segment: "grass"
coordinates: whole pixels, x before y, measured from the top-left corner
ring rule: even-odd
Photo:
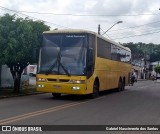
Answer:
[[[10,88],[0,89],[0,98],[12,97],[21,96],[35,94],[39,93],[37,92],[35,87],[33,86],[26,86],[21,88],[19,93],[15,93],[13,92],[13,88]]]

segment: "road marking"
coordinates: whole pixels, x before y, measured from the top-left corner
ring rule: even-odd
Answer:
[[[74,102],[58,106],[46,109],[40,110],[33,112],[28,113],[16,116],[15,116],[8,118],[0,120],[0,125],[4,125],[14,122],[18,121],[32,117],[40,115],[45,114],[52,112],[58,111],[59,110],[64,109],[75,106],[89,102],[94,101],[98,99],[100,99],[105,98],[103,97],[105,96],[101,97],[91,100],[84,101],[82,102]]]
[[[143,86],[141,87],[137,87],[140,88],[146,88],[150,86]]]
[[[143,86],[137,88],[146,88],[151,87],[155,84],[151,84],[149,85],[145,86],[147,85]]]

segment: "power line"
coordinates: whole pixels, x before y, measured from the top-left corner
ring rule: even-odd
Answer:
[[[132,33],[135,32],[145,32],[143,31],[148,32],[154,31],[154,32],[158,30],[156,29],[160,27],[159,22],[160,24],[160,21],[155,21],[157,22],[153,22],[141,25],[132,27],[125,28],[121,29],[113,30],[110,32],[109,30],[109,33],[114,32],[114,35],[113,33],[109,35],[111,36],[112,36],[112,35],[117,37],[118,36],[124,35],[124,33],[127,34],[130,34],[131,31]],[[159,24],[158,25],[157,27],[148,27],[150,28],[146,27],[143,26],[147,26],[152,24],[157,24],[155,25]],[[124,31],[124,32],[120,32],[120,31]],[[127,30],[127,33],[125,31]],[[115,33],[116,32],[118,33]]]
[[[109,35],[106,33],[105,34],[106,36],[111,39]],[[103,31],[104,34],[105,31],[101,28],[99,29]]]
[[[14,10],[10,9],[0,6],[0,9],[3,10],[7,10],[11,12],[15,12],[14,13],[23,15],[29,18],[30,18],[41,21],[47,23],[52,24],[56,26],[66,28],[70,28],[68,27],[67,27],[57,24],[50,22],[39,19],[28,15],[24,14],[19,11]]]
[[[112,30],[108,32],[112,32],[119,31],[129,29],[141,27],[148,25],[155,24],[156,23],[160,23],[160,21],[155,21],[157,22],[153,22],[141,25],[131,27],[121,28],[123,29]]]
[[[7,10],[21,14],[31,18],[33,18],[37,20],[38,19],[39,21],[39,19],[28,15],[21,13],[23,12],[30,13],[45,14],[60,15],[65,15],[80,16],[93,16],[91,15],[82,15],[68,14],[62,14],[48,13],[37,12],[23,11],[12,10],[4,7],[0,6],[0,9],[5,10]],[[143,26],[152,24],[157,23],[159,23],[160,21],[156,21],[158,22],[154,22],[142,25],[131,27],[120,29],[108,31],[111,32],[118,31],[127,29],[140,27]],[[53,23],[42,20],[41,21],[55,25],[60,27],[69,28],[67,27]],[[159,15],[157,14],[136,14],[139,15]],[[104,15],[92,15],[95,16],[106,16]],[[118,15],[113,15],[114,16],[120,16]],[[109,15],[109,16],[113,16],[111,15]],[[136,16],[135,14],[134,16]]]
[[[101,17],[106,16],[110,17],[123,16],[145,16],[150,15],[148,16],[155,15],[160,15],[158,14],[150,14],[152,13],[148,14],[130,14],[126,15],[128,14],[124,15],[126,14],[122,15],[114,14],[111,15],[107,14],[109,15],[105,14],[62,14],[58,13],[60,14],[54,13],[50,13],[38,12],[24,11],[19,11],[22,12],[28,13],[41,14],[51,15],[62,16],[76,16],[80,17],[78,16],[87,17],[91,17],[89,16],[96,17]]]
[[[123,15],[117,14],[79,14],[65,13],[52,13],[48,12],[47,14],[47,12],[43,12],[31,11],[17,11],[15,12],[27,13],[38,14],[49,15],[64,16],[79,16],[86,17],[84,16],[88,17],[92,16],[93,17],[101,17],[106,16],[110,17],[123,16],[125,17],[130,16],[149,16],[147,15],[151,16],[154,15],[152,16],[156,15],[160,15],[158,14],[151,13],[145,14],[121,14]],[[1,6],[0,6],[2,8],[6,8]]]
[[[23,15],[28,17],[31,18],[42,21],[46,23],[49,23],[55,25],[59,27],[67,28],[69,28],[61,25],[46,21],[33,17],[25,14],[21,13],[23,11],[19,11],[13,10],[0,6],[0,9],[3,10],[7,10],[11,12],[15,12],[14,13]],[[121,39],[133,37],[147,35],[157,33],[159,33],[160,31],[154,31],[152,32],[146,33],[137,35],[133,35],[125,37],[122,37],[116,38],[113,40],[120,39]],[[156,21],[158,22],[154,22],[142,25],[132,27],[116,30],[111,30],[113,31],[117,31],[124,30],[132,28],[136,28],[141,27],[147,25],[149,25],[155,23],[159,23],[160,21]],[[64,15],[66,14],[62,14],[60,15]]]
[[[112,40],[121,39],[133,37],[141,36],[153,34],[158,33],[160,33],[160,31],[156,31],[156,32],[145,33],[143,34],[135,35],[123,37],[117,38],[115,38]]]
[[[146,29],[142,28],[136,29],[131,29],[121,32],[116,31],[118,32],[116,33],[109,34],[110,36],[114,37],[117,36],[115,37],[122,36],[125,34],[128,35],[131,33],[136,32],[142,32],[140,33],[144,32],[148,32],[146,33],[150,32],[154,32],[157,31],[157,28],[160,28],[160,26],[153,28],[144,28]]]
[[[160,27],[157,27],[157,28],[152,28],[152,29],[146,29],[146,30],[140,29],[140,30],[136,30],[135,29],[131,31],[131,30],[130,31],[124,32],[123,33],[112,34],[110,36],[112,36],[113,39],[115,36],[116,38],[120,38],[123,37],[124,35],[128,35],[129,36],[131,35],[132,37],[133,33],[142,33],[140,34],[141,35],[141,34],[152,33],[156,32],[160,30]],[[158,29],[157,28],[158,28]],[[138,35],[139,35],[139,34]]]

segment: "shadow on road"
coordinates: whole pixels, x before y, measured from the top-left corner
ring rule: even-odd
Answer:
[[[57,98],[51,97],[47,99],[60,100],[76,101],[80,101],[89,100],[90,99],[89,95],[69,95],[63,94],[61,97]],[[113,90],[101,91],[99,94],[100,97],[111,94],[118,93],[116,89],[111,89]]]

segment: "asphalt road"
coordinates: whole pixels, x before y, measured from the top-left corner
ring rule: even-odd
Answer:
[[[0,102],[0,125],[160,125],[160,84],[153,81],[139,81],[133,85],[135,86],[127,86],[124,92],[109,91],[101,93],[100,97],[95,99],[88,99],[87,97],[81,96],[64,95],[59,99],[54,99],[50,93],[43,94],[27,96],[11,98],[1,99]],[[148,132],[144,131],[138,132],[140,131],[129,132],[131,131],[116,131],[112,132],[108,131],[103,132],[93,132],[90,131],[86,132],[75,132],[80,134],[105,133],[115,133],[124,134],[133,133],[137,133],[141,134],[146,133],[150,134],[155,133],[160,133],[160,132],[152,131]],[[74,132],[49,132],[59,134],[63,133],[76,133]],[[21,131],[16,133],[22,133]],[[23,133],[29,133],[28,131]],[[41,133],[46,133],[45,131]]]

